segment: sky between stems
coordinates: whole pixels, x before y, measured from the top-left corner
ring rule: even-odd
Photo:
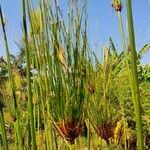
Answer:
[[[112,38],[118,51],[121,51],[122,49],[121,39],[119,29],[117,16],[115,11],[112,9],[111,4],[111,0],[88,0],[88,36],[90,44],[91,50],[95,52],[99,59],[101,58],[101,50],[103,45],[109,43],[109,37],[113,37]],[[15,44],[21,39],[22,33],[22,7],[21,0],[0,0],[0,4],[1,4],[4,15],[5,16],[7,20],[7,24],[6,26],[10,51],[13,54],[17,54],[19,51],[18,46]],[[136,47],[137,49],[138,50],[144,46],[144,44],[150,43],[150,0],[133,0],[133,11],[135,30]],[[5,50],[1,27],[0,30],[0,56],[5,56]],[[60,8],[62,9],[64,16],[64,18],[67,12],[67,1],[69,0],[58,0],[59,2]],[[148,52],[142,59],[142,63],[145,64],[150,64],[150,52]],[[122,12],[124,20],[124,25],[125,29],[127,28],[126,15],[125,4],[125,0],[123,2],[123,12]],[[33,2],[34,3],[35,3],[39,0],[32,0]]]

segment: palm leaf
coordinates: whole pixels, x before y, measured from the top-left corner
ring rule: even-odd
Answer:
[[[140,58],[146,53],[150,50],[150,44],[146,44],[141,48],[143,49],[139,49],[141,50],[138,52],[138,57]]]

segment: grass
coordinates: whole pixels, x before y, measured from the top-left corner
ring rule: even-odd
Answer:
[[[149,50],[149,44],[147,44],[136,54],[132,19],[131,14],[132,13],[131,6],[127,8],[128,12],[130,51],[127,50],[127,45],[124,30],[124,25],[121,16],[122,6],[122,2],[118,0],[112,1],[112,5],[117,13],[119,21],[119,29],[121,34],[123,49],[119,54],[111,37],[108,43],[102,48],[103,52],[102,61],[100,62],[96,55],[91,52],[90,45],[88,38],[87,15],[87,2],[86,0],[81,3],[74,1],[68,4],[68,11],[67,22],[63,17],[57,1],[41,0],[38,1],[38,8],[34,8],[31,1],[22,0],[22,12],[23,36],[18,44],[20,50],[19,55],[15,56],[10,55],[5,27],[2,11],[0,11],[1,19],[6,51],[7,60],[0,58],[0,84],[0,106],[1,118],[0,138],[1,148],[6,149],[46,149],[50,150],[65,149],[120,149],[131,149],[138,143],[138,147],[148,149],[150,145],[148,141],[150,134],[149,113],[149,67],[146,68],[140,64],[140,57]],[[132,78],[128,77],[132,72]],[[143,126],[143,135],[141,129]],[[135,123],[137,126],[137,134],[136,129]]]
[[[8,43],[7,38],[5,27],[5,25],[2,12],[1,7],[0,5],[0,13],[2,26],[4,39],[5,43],[6,54],[8,65],[8,71],[9,81],[9,85],[11,89],[11,97],[13,101],[15,116],[17,120],[17,133],[16,133],[18,137],[18,138],[17,141],[18,139],[20,149],[23,149],[22,144],[22,138],[20,126],[19,111],[18,109],[16,97],[14,83],[12,72],[12,68],[10,58]]]
[[[5,150],[9,149],[8,148],[8,145],[6,133],[4,119],[2,107],[2,104],[0,104],[1,105],[0,114],[1,130],[2,137],[2,141],[4,149]]]
[[[30,55],[28,45],[27,25],[26,20],[26,5],[25,0],[22,0],[22,5],[23,21],[24,35],[25,51],[26,61],[27,65],[26,69],[27,67],[27,85],[28,89],[27,87],[28,95],[28,111],[30,118],[29,123],[30,121],[31,132],[32,150],[35,150],[36,148],[35,132],[34,118],[33,111],[32,93],[31,90],[31,82],[30,67]]]
[[[131,52],[131,71],[132,75],[131,73],[132,79],[132,91],[134,106],[135,112],[136,124],[137,130],[137,134],[138,146],[140,150],[142,150],[144,149],[143,134],[142,124],[141,109],[140,99],[139,90],[138,77],[137,66],[136,61],[137,63],[137,56],[135,44],[134,29],[132,13],[132,7],[131,0],[127,0],[127,4],[126,2],[127,8],[128,24],[129,36]]]

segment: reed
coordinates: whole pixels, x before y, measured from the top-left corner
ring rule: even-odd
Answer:
[[[0,127],[2,128],[0,128],[2,136],[2,140],[3,148],[4,150],[8,150],[8,145],[6,132],[5,127],[5,125],[3,113],[3,109],[4,105],[0,99]],[[1,96],[0,98],[1,100]]]
[[[2,12],[1,7],[0,5],[0,14],[2,26],[3,35],[5,44],[6,55],[7,61],[8,67],[7,65],[8,69],[7,67],[8,71],[9,81],[11,92],[11,97],[13,101],[15,115],[13,116],[15,116],[17,120],[16,119],[17,125],[17,136],[19,144],[19,148],[22,150],[23,149],[22,138],[20,123],[19,113],[17,101],[15,90],[15,85],[12,72],[12,67],[10,59],[9,47],[8,46],[7,36],[5,28],[5,25]]]
[[[143,131],[142,126],[143,128],[142,122],[142,118],[140,97],[139,92],[140,94],[139,87],[138,79],[137,64],[137,55],[135,43],[134,26],[133,22],[132,9],[132,5],[131,0],[126,0],[127,11],[128,25],[129,43],[130,41],[131,56],[130,58],[131,66],[132,86],[132,96],[134,104],[135,117],[136,121],[137,132],[137,136],[138,148],[141,150],[145,149],[144,148],[143,133]]]
[[[25,0],[22,0],[22,12],[23,22],[24,36],[25,48],[26,62],[27,68],[26,66],[27,70],[27,84],[28,90],[27,88],[28,92],[28,112],[30,117],[30,121],[31,135],[32,149],[35,150],[36,148],[35,132],[34,118],[33,111],[32,93],[31,86],[31,81],[30,66],[30,55],[28,47],[28,38],[26,18],[26,5]]]

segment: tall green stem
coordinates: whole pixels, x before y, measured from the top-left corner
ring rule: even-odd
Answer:
[[[129,65],[128,58],[127,48],[126,44],[124,31],[122,17],[121,16],[121,12],[119,12],[121,11],[117,12],[119,24],[120,32],[121,34],[122,44],[125,56],[125,60],[128,73],[129,80],[130,82],[130,84],[132,87],[131,83],[131,79],[130,75],[131,73]],[[125,150],[127,149],[126,140],[127,138],[125,133],[125,141],[124,139]],[[132,91],[132,88],[131,89]]]
[[[2,135],[3,148],[4,150],[8,150],[7,136],[6,133],[4,119],[3,115],[3,111],[4,110],[0,109],[0,127]]]
[[[125,58],[127,69],[129,76],[129,80],[131,85],[131,81],[130,72],[131,74],[130,69],[128,59],[127,47],[126,44],[124,31],[122,17],[121,16],[121,12],[116,13],[118,14],[118,18],[120,31],[121,34],[122,44],[125,56]]]
[[[29,56],[28,41],[27,28],[26,15],[25,0],[22,0],[22,5],[23,21],[24,36],[25,48],[26,61],[27,65],[26,63],[27,67],[27,77],[28,93],[28,110],[30,118],[30,122],[31,134],[32,150],[35,150],[36,148],[35,130],[34,121],[33,106],[32,99],[31,86],[31,82],[30,67],[30,58]]]
[[[17,119],[16,122],[17,120],[17,132],[19,144],[19,149],[22,150],[23,150],[22,138],[20,125],[20,121],[18,108],[16,95],[15,92],[15,85],[12,72],[12,67],[11,63],[9,50],[7,38],[5,27],[5,25],[2,12],[1,7],[0,5],[0,16],[2,25],[2,29],[4,38],[6,53],[8,68],[8,72],[10,85],[11,91],[11,96],[13,100],[15,115]]]
[[[88,137],[87,141],[88,139],[87,144],[87,149],[90,150],[90,137],[91,139],[90,134],[90,120],[88,118]]]
[[[139,150],[144,150],[143,136],[142,129],[142,125],[141,108],[140,102],[139,89],[138,80],[137,63],[137,56],[135,44],[134,29],[132,13],[132,7],[131,0],[126,0],[127,10],[128,26],[129,37],[131,53],[131,67],[132,81],[132,85],[133,91],[132,89],[132,94],[134,105],[135,114],[136,122],[137,134],[137,138],[138,146]]]
[[[123,49],[125,52],[126,54],[126,47],[125,36],[124,32],[122,19],[121,14],[120,12],[116,13],[118,14],[119,25],[121,36],[122,41]]]

